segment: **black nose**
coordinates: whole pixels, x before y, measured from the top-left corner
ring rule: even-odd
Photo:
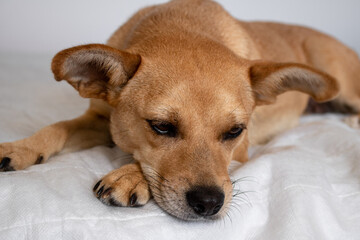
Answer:
[[[198,215],[205,216],[210,216],[215,214],[219,212],[219,211],[223,205],[224,201],[224,195],[223,191],[222,191],[216,187],[202,187],[197,186],[192,189],[186,193],[186,198],[189,205]]]

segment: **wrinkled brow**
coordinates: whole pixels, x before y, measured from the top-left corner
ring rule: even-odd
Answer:
[[[233,110],[229,113],[227,115],[227,120],[229,124],[243,124],[247,125],[248,121],[250,116],[248,112],[239,105],[238,107]]]
[[[179,121],[179,114],[177,110],[172,107],[168,105],[164,105],[162,106],[158,106],[151,108],[147,111],[147,115],[153,119],[151,120],[161,120],[166,121],[175,122],[175,123]]]

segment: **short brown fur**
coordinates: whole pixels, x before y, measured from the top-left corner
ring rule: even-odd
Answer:
[[[232,196],[232,185],[227,170],[231,159],[246,163],[248,146],[263,143],[275,135],[294,126],[306,107],[310,95],[317,101],[327,101],[331,100],[351,106],[356,112],[360,112],[360,61],[355,53],[336,40],[322,33],[303,27],[275,23],[238,21],[232,17],[217,3],[207,0],[175,0],[168,3],[142,9],[112,35],[106,45],[98,44],[85,45],[63,50],[53,58],[52,69],[56,80],[66,80],[84,97],[92,98],[89,110],[82,116],[74,120],[56,123],[41,130],[29,138],[0,145],[1,169],[6,170],[20,170],[38,162],[39,156],[44,162],[52,155],[71,146],[76,150],[102,144],[114,143],[124,151],[133,155],[135,162],[124,166],[111,172],[99,181],[94,188],[95,194],[103,203],[111,205],[132,206],[145,204],[152,195],[159,205],[170,214],[185,220],[217,217],[224,214]],[[215,188],[224,193],[223,203],[220,212],[203,216],[191,207],[186,196],[189,191],[200,187]],[[175,136],[162,135],[154,131],[154,122],[163,128],[163,122],[177,129]],[[232,139],[228,139],[229,134],[241,128],[242,133]]]

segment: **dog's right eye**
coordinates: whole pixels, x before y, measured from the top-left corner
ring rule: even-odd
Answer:
[[[169,137],[176,137],[177,133],[177,127],[172,124],[168,122],[159,121],[155,120],[147,120],[151,128],[155,133],[159,135],[163,135]]]
[[[224,141],[228,140],[231,140],[236,138],[241,135],[241,134],[246,127],[244,125],[240,124],[241,125],[237,125],[230,129],[230,131],[224,133],[222,137]]]

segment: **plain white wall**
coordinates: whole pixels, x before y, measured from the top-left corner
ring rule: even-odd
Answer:
[[[99,42],[103,44],[115,29],[141,7],[165,1],[161,0],[136,0],[130,1],[126,0],[63,0],[59,1],[51,0],[0,0],[0,52],[12,52],[25,51],[30,53],[41,52],[53,54],[62,49],[80,44]],[[360,53],[360,0],[217,0],[235,17],[245,20],[268,20],[295,23],[310,26],[333,35]]]

